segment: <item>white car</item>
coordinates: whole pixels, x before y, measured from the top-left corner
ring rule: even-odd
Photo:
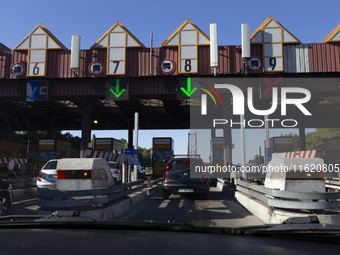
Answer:
[[[38,175],[37,178],[36,184],[38,188],[56,189],[57,171],[57,165],[58,159],[53,159],[51,160],[50,160],[43,166]]]

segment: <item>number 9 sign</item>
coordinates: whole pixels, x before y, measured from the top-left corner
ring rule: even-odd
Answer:
[[[269,72],[278,71],[283,71],[282,57],[266,57],[265,60],[265,71]]]

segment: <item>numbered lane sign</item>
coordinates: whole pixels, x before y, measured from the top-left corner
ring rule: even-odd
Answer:
[[[298,44],[302,43],[277,21],[271,16],[260,25],[250,37],[251,43],[256,44],[262,44],[263,72],[284,72],[283,58],[284,44]]]
[[[125,69],[126,63],[127,48],[140,47],[145,47],[137,38],[118,21],[90,48],[93,49],[107,49],[107,56],[106,69],[107,67],[106,74],[109,75],[118,75],[120,76],[125,75],[126,71]]]
[[[198,46],[206,46],[210,45],[210,41],[209,37],[194,24],[190,20],[186,20],[160,47],[178,47],[178,56],[177,69],[179,74],[194,74],[198,73]]]
[[[48,50],[67,50],[67,48],[46,28],[41,24],[40,24],[31,31],[14,49],[20,51],[28,51],[27,58],[27,77],[43,77],[47,75]],[[15,76],[15,74],[12,75]]]

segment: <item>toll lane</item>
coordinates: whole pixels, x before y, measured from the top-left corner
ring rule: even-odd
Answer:
[[[231,198],[227,197],[224,193],[220,192],[217,188],[210,188],[210,192],[206,196],[196,195],[171,195],[169,199],[163,200],[161,192],[156,194],[117,220],[126,221],[166,222],[187,223],[191,223],[195,225],[202,226],[227,227],[232,227],[256,225],[263,225],[263,223],[257,218],[251,214],[243,207]]]

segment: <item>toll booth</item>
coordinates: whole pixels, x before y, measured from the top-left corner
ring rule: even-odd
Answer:
[[[330,165],[331,165],[334,167],[332,168],[333,170],[336,165],[338,167],[340,164],[340,137],[336,137],[328,139],[327,139],[324,144],[325,156],[324,161],[325,159],[325,164]],[[331,178],[340,176],[340,173],[334,172],[336,171],[327,171],[326,173],[326,177]]]
[[[122,141],[112,138],[95,138],[94,145],[94,150],[97,151],[103,151],[113,153],[117,153],[115,154],[121,153],[122,145]]]
[[[167,163],[171,158],[173,156],[174,148],[174,142],[172,138],[153,138],[153,153],[152,157],[153,175],[158,176],[162,176],[163,174],[163,169]]]
[[[0,157],[18,158],[19,156],[19,143],[10,141],[6,141],[2,140],[0,142]]]
[[[269,141],[269,145],[270,147],[265,149],[266,158],[265,156],[266,160],[265,165],[267,165],[270,161],[272,158],[272,154],[274,153],[293,152],[294,150],[294,142],[293,137],[285,137],[282,136],[278,137],[271,137]]]
[[[340,137],[335,137],[333,138],[332,138],[325,140],[324,146],[325,152],[325,163],[328,164],[340,164]]]
[[[212,166],[221,167],[225,166],[227,163],[225,160],[225,142],[223,137],[213,137],[211,140],[211,151],[210,156],[211,154],[211,160]],[[211,175],[211,178],[230,178],[230,173],[228,172],[224,173],[220,172],[216,172]]]
[[[38,157],[39,162],[38,164],[39,172],[46,162],[47,162],[52,159],[66,158],[70,157],[71,145],[69,142],[58,140],[51,139],[47,140],[39,140]]]

